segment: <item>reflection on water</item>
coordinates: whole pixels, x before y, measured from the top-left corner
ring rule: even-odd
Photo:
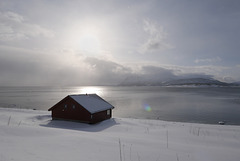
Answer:
[[[75,94],[92,94],[103,95],[104,93],[103,87],[95,86],[85,86],[83,87],[76,87],[75,86],[76,90],[77,93]]]
[[[185,87],[127,87],[95,86],[85,86],[81,87],[0,87],[0,107],[19,108],[25,108],[45,110],[51,107],[67,95],[76,94],[96,93],[112,104],[115,108],[113,112],[113,117],[125,117],[138,118],[157,119],[173,121],[195,122],[206,123],[212,123],[214,124],[220,121],[226,121],[227,124],[236,124],[240,125],[240,88],[222,87],[203,88]]]

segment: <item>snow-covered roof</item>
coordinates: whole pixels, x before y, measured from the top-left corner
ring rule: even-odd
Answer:
[[[83,107],[91,113],[94,113],[107,110],[109,109],[113,109],[114,107],[103,99],[97,95],[95,94],[82,94],[78,95],[68,95]]]

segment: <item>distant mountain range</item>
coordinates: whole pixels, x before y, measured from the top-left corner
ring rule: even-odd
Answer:
[[[232,83],[228,83],[219,81],[214,79],[206,78],[188,78],[184,79],[175,79],[167,81],[160,81],[158,82],[154,81],[154,82],[147,80],[149,81],[139,80],[135,81],[127,79],[120,84],[120,85],[127,86],[240,86],[240,82]]]
[[[192,78],[190,79],[186,79],[172,80],[164,83],[162,84],[167,86],[178,85],[197,85],[195,86],[200,85],[212,85],[223,86],[227,86],[230,84],[223,82],[213,79],[199,78]]]

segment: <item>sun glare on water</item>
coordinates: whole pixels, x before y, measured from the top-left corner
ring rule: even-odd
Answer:
[[[82,94],[95,94],[102,95],[103,94],[103,90],[102,89],[98,87],[94,87],[90,86],[91,87],[83,87],[78,89],[78,91]]]

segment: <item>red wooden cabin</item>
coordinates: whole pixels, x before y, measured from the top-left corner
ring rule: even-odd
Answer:
[[[112,117],[112,110],[114,107],[96,94],[82,94],[78,95],[69,95],[67,96],[48,110],[48,111],[52,111],[52,119],[59,119],[66,120],[83,122],[90,123],[96,123],[104,120],[109,119]]]

